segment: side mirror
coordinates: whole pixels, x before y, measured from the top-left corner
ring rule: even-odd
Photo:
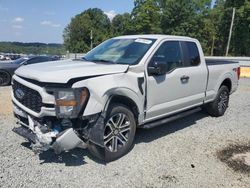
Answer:
[[[166,74],[168,69],[167,64],[166,62],[160,61],[154,61],[150,63],[148,67],[148,74],[151,75],[162,75]]]

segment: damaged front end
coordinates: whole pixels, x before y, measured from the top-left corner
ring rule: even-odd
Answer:
[[[85,149],[88,147],[88,143],[90,142],[97,145],[102,148],[104,148],[103,137],[103,133],[104,113],[102,113],[80,119],[81,118],[71,119],[58,119],[55,117],[47,117],[38,119],[27,114],[16,106],[14,106],[14,114],[17,119],[17,124],[22,126],[13,128],[13,132],[14,132],[23,137],[32,143],[32,150],[36,153],[40,153],[47,150],[52,149],[58,154],[64,151],[68,151],[77,147]]]
[[[62,152],[63,151],[68,151],[77,147],[85,148],[87,147],[86,143],[82,140],[80,135],[73,129],[72,124],[68,121],[64,120],[60,123],[56,122],[52,123],[53,121],[47,124],[41,124],[40,122],[33,119],[29,116],[28,115],[26,120],[25,117],[18,117],[18,122],[16,122],[22,126],[13,129],[14,132],[32,142],[32,148],[35,153],[38,153],[52,149],[58,154]],[[26,121],[28,124],[25,123],[25,119]]]
[[[14,132],[32,142],[32,149],[37,153],[51,149],[53,149],[56,153],[60,153],[63,151],[68,151],[77,147],[83,148],[87,148],[89,142],[104,148],[103,133],[105,113],[99,113],[83,117],[83,114],[90,95],[88,88],[60,88],[56,89],[50,88],[45,88],[46,92],[55,97],[54,108],[55,116],[48,116],[44,115],[39,117],[39,115],[35,116],[26,110],[19,107],[20,104],[15,102],[16,93],[18,86],[13,86],[14,96],[13,107],[14,105],[14,115],[17,119],[17,124],[22,126],[13,129]],[[29,104],[37,103],[26,97],[29,97],[29,89],[27,92],[28,94],[21,99],[18,102],[25,106],[29,106]],[[38,108],[41,112],[41,107]]]

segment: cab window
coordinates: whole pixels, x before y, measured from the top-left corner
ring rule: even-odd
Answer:
[[[152,58],[150,63],[157,62],[166,63],[167,65],[167,72],[169,72],[175,69],[183,66],[182,60],[182,56],[181,47],[179,41],[166,41],[161,45]]]
[[[198,66],[199,65],[201,61],[200,60],[200,56],[198,48],[196,44],[197,43],[191,42],[181,42],[182,47],[184,54],[184,61],[185,67],[196,66]]]

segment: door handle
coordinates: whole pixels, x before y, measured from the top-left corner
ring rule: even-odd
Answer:
[[[183,82],[187,82],[188,81],[190,77],[185,75],[183,76],[179,79]]]

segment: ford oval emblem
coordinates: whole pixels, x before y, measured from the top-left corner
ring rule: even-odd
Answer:
[[[21,100],[24,98],[25,94],[23,90],[21,89],[17,89],[15,92],[16,97]]]

